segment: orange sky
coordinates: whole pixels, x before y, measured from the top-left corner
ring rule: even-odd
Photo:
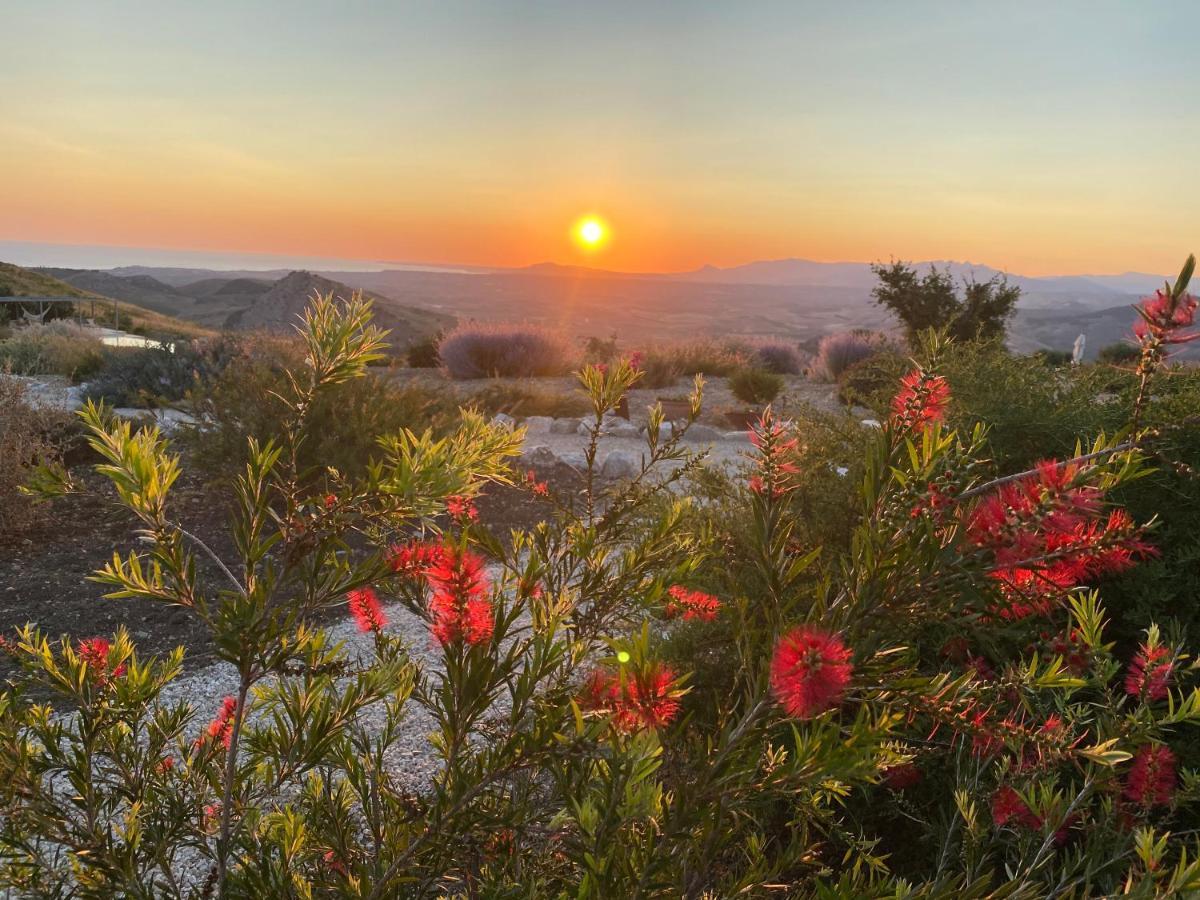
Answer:
[[[522,265],[548,260],[632,271],[667,271],[791,256],[824,260],[967,259],[1026,274],[1139,270],[1169,273],[1200,243],[1193,172],[1200,118],[1185,112],[1197,85],[1184,41],[1200,22],[1197,6],[1163,3],[1152,14],[1119,4],[1013,4],[1000,11],[916,4],[901,13],[891,3],[871,6],[878,29],[833,9],[767,4],[754,12],[699,4],[547,8],[517,2],[346,12],[219,0],[180,10],[134,1],[114,8],[80,2],[19,5],[0,13],[8,47],[0,65],[0,239],[488,265]],[[600,252],[583,253],[569,232],[585,212],[602,215],[612,232]]]

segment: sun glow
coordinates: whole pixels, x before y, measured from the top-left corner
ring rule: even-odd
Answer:
[[[587,249],[595,249],[604,243],[607,237],[608,230],[603,221],[598,218],[590,216],[582,219],[577,223],[574,230],[576,239],[580,245]]]

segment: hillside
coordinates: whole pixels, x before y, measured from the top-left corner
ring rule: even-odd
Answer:
[[[105,323],[110,321],[114,304],[124,326],[130,330],[153,337],[178,337],[187,338],[201,336],[212,333],[208,329],[168,314],[76,285],[57,278],[45,270],[28,269],[8,263],[0,262],[0,292],[7,292],[15,296],[38,296],[71,297],[82,301],[78,308],[83,315],[90,317],[94,314],[98,322]]]
[[[355,291],[345,284],[307,271],[295,271],[274,283],[269,290],[259,296],[245,309],[227,319],[227,326],[241,330],[262,329],[270,331],[292,331],[314,296],[332,293],[336,297],[348,299]],[[389,342],[395,347],[405,347],[453,326],[455,319],[450,315],[395,303],[387,297],[368,290],[363,292],[365,297],[374,301],[375,323],[391,331]]]

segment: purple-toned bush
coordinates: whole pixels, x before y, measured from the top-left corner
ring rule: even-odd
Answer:
[[[797,375],[803,370],[800,355],[792,344],[780,342],[764,342],[756,346],[755,351],[759,368],[771,373],[779,375]]]
[[[821,339],[811,370],[812,377],[828,380],[836,380],[849,367],[882,351],[896,349],[895,341],[883,333],[861,329],[827,335]]]
[[[561,334],[535,326],[504,324],[476,324],[461,325],[445,337],[437,350],[443,365],[451,376],[456,379],[514,376],[518,377],[560,375],[568,373],[573,365],[571,346]]]

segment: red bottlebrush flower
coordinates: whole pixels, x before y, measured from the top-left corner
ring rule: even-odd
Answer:
[[[771,685],[777,699],[789,715],[798,718],[810,718],[838,704],[845,692],[853,670],[850,661],[852,654],[839,637],[816,627],[807,625],[797,627],[782,637],[776,645],[771,667]]]
[[[77,652],[78,656],[87,663],[91,677],[100,684],[106,683],[109,678],[118,678],[125,674],[126,666],[123,662],[110,672],[108,661],[108,657],[111,645],[107,639],[102,637],[94,637],[79,642]]]
[[[411,577],[424,577],[431,566],[438,561],[443,551],[442,545],[438,543],[418,541],[411,541],[402,545],[394,545],[390,548],[387,561],[394,572]]]
[[[943,420],[950,397],[949,386],[943,377],[918,368],[901,379],[901,389],[892,401],[893,421],[901,428],[915,428]]]
[[[752,444],[757,448],[757,473],[749,479],[748,487],[755,494],[773,499],[778,499],[796,488],[794,476],[800,471],[794,459],[799,446],[798,438],[788,436],[786,427],[775,418],[768,408],[751,428],[749,433]]]
[[[1128,694],[1132,696],[1145,698],[1153,702],[1161,701],[1167,697],[1174,666],[1169,649],[1163,646],[1149,647],[1143,644],[1131,664],[1125,680],[1125,688]]]
[[[469,498],[459,495],[453,495],[446,498],[446,511],[454,519],[462,523],[478,521],[478,512],[473,503]]]
[[[611,716],[613,727],[624,733],[666,727],[677,715],[680,708],[679,693],[673,687],[676,677],[672,670],[653,662],[644,673],[632,673],[623,680],[620,675],[602,670],[593,671],[585,681],[580,698],[583,709],[599,711]]]
[[[331,510],[336,505],[337,499],[336,495],[332,493],[325,495],[323,502],[325,510]]]
[[[1200,338],[1200,332],[1182,333],[1181,329],[1188,328],[1194,324],[1198,303],[1196,297],[1185,293],[1177,299],[1162,290],[1157,290],[1154,297],[1144,298],[1136,308],[1139,316],[1133,327],[1134,335],[1142,346],[1160,347],[1164,344],[1183,344]]]
[[[1146,811],[1155,806],[1169,806],[1173,798],[1176,781],[1176,757],[1166,745],[1146,745],[1137,753],[1127,778],[1124,797]]]
[[[548,482],[538,480],[535,471],[531,469],[526,472],[525,481],[535,495],[541,497],[547,497],[549,493]]]
[[[912,762],[886,768],[882,773],[882,778],[885,785],[892,790],[901,791],[913,786],[920,782],[922,778],[921,770]]]
[[[238,707],[237,700],[231,696],[226,696],[223,701],[221,710],[208,726],[204,734],[196,743],[202,743],[206,740],[214,744],[219,743],[225,748],[229,748],[231,742],[233,725],[233,719]]]
[[[468,551],[446,546],[425,573],[433,591],[430,601],[430,610],[433,634],[444,647],[460,640],[472,645],[484,643],[491,639],[494,629],[494,612],[488,595],[488,584],[482,559]]]
[[[373,588],[369,586],[352,590],[347,593],[347,598],[349,610],[361,632],[380,631],[387,625],[387,619],[377,595]]]
[[[1042,819],[1035,814],[1017,791],[1010,786],[1002,785],[993,795],[991,803],[993,821],[998,828],[1011,823],[1033,830],[1041,829]]]
[[[346,875],[347,871],[345,864],[334,850],[331,849],[325,852],[323,859],[326,866],[332,871],[340,875]]]
[[[169,755],[162,758],[155,767],[155,771],[160,774],[165,774],[173,770],[175,766],[175,758]]]
[[[642,352],[638,351],[633,351],[628,358],[628,362],[630,369],[636,372],[641,371],[644,360],[644,356]]]
[[[689,590],[679,585],[675,585],[668,589],[669,598],[664,611],[667,618],[681,617],[686,621],[714,621],[720,608],[720,602],[717,597],[699,591]]]
[[[221,803],[213,803],[205,806],[202,811],[201,822],[201,828],[207,832],[212,832],[218,824],[221,814]]]

